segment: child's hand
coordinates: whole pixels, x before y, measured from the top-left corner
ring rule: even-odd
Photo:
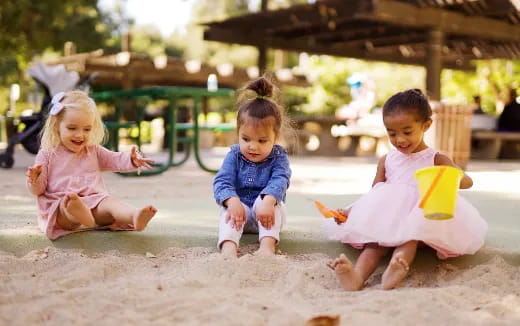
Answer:
[[[225,204],[227,207],[226,224],[231,220],[231,225],[237,230],[241,230],[245,222],[245,210],[239,198],[237,197],[232,197],[225,201]]]
[[[346,218],[341,220],[336,217],[334,217],[334,219],[337,224],[341,224],[345,222],[348,217],[350,209],[344,209],[338,208],[336,211],[340,214],[344,216]]]
[[[155,162],[153,159],[149,158],[145,158],[138,152],[136,147],[134,145],[131,150],[131,161],[133,165],[137,168],[137,172],[139,176],[141,172],[141,167],[145,167],[150,170],[154,169],[147,163],[151,163]]]
[[[270,230],[274,226],[275,220],[275,208],[276,200],[273,196],[267,195],[262,199],[262,201],[256,206],[255,210],[256,218],[261,224],[265,229]]]
[[[36,165],[32,167],[29,167],[26,174],[30,184],[35,184],[42,171],[42,166],[40,165]]]

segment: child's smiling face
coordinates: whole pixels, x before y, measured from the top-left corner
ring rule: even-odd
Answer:
[[[62,145],[72,152],[77,153],[81,151],[88,144],[90,135],[94,122],[94,117],[93,113],[87,110],[77,109],[65,109],[61,122],[59,124],[59,134]]]
[[[276,140],[276,135],[273,128],[274,122],[274,117],[268,117],[257,121],[253,121],[254,118],[250,118],[241,126],[238,133],[240,149],[242,155],[252,162],[260,162],[266,159],[271,152]]]
[[[390,141],[394,147],[404,154],[408,154],[418,152],[426,148],[427,147],[423,140],[424,132],[428,130],[431,125],[432,121],[430,120],[423,122],[421,122],[418,116],[411,112],[397,111],[383,116],[383,121],[387,131]]]

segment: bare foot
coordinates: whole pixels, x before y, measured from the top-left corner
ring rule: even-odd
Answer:
[[[409,269],[409,265],[399,253],[394,255],[391,260],[387,268],[383,274],[382,279],[382,286],[384,290],[389,290],[394,288],[407,276]]]
[[[68,220],[73,223],[79,223],[88,227],[94,227],[96,224],[93,216],[91,211],[79,197],[76,193],[66,194],[66,198],[62,202],[61,208],[63,213]]]
[[[149,205],[136,212],[136,213],[133,218],[133,222],[135,230],[137,231],[141,231],[146,227],[148,223],[156,213],[157,209],[153,206]]]
[[[356,273],[352,264],[344,254],[341,254],[339,258],[335,259],[331,265],[334,269],[341,284],[343,288],[348,291],[357,291],[361,289],[364,283],[363,279],[359,277]]]
[[[277,240],[272,237],[268,236],[264,237],[260,240],[260,245],[259,249],[255,252],[255,255],[267,257],[265,256],[271,256],[275,254],[276,244]]]
[[[236,244],[234,242],[230,241],[224,241],[221,246],[221,254],[226,258],[237,258],[238,253],[238,249]]]

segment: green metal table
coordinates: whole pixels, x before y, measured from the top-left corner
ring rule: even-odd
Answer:
[[[213,126],[199,126],[198,117],[202,101],[207,98],[231,96],[235,92],[231,89],[221,88],[215,91],[209,91],[205,88],[183,87],[152,87],[148,88],[129,90],[96,92],[91,95],[97,102],[115,102],[115,121],[111,121],[105,122],[110,134],[110,141],[113,149],[117,151],[119,140],[118,131],[122,128],[128,128],[136,126],[140,129],[140,125],[144,118],[144,111],[147,103],[156,100],[168,100],[167,123],[165,127],[168,138],[168,160],[164,163],[154,163],[154,170],[148,170],[142,171],[141,175],[154,175],[159,174],[165,171],[171,166],[179,166],[188,160],[192,149],[198,164],[203,170],[214,173],[218,171],[206,166],[201,159],[199,144],[199,131],[202,129],[219,130],[224,131],[235,130],[234,126],[224,124]],[[181,123],[177,122],[177,113],[178,111],[177,102],[182,99],[193,99],[194,102],[191,108],[193,119],[193,123]],[[136,101],[137,117],[135,121],[121,122],[122,109],[121,105],[122,101]],[[184,156],[181,160],[175,161],[174,159],[179,142],[185,144]],[[183,130],[185,131],[192,130],[192,136],[178,137],[177,133]],[[136,172],[120,173],[126,175],[137,176]],[[140,132],[136,146],[140,147]]]

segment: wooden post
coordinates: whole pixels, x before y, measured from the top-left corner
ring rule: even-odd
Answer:
[[[122,34],[121,45],[121,51],[126,52],[131,52],[131,35],[129,32]]]
[[[431,100],[438,101],[441,99],[441,87],[442,57],[442,49],[444,42],[444,33],[439,30],[430,30],[428,33],[428,43],[426,57],[426,68],[427,72],[426,77],[426,90],[427,94]]]
[[[258,65],[259,73],[261,76],[264,72],[265,73],[267,66],[267,58],[266,54],[267,50],[265,46],[259,46],[257,47],[258,53],[258,61],[257,65]]]
[[[266,71],[267,65],[267,48],[264,46],[266,45],[262,45],[257,47],[258,53],[258,63],[257,63],[259,70],[259,74],[261,75]],[[268,9],[268,0],[262,0],[261,3],[261,12],[266,12]]]

